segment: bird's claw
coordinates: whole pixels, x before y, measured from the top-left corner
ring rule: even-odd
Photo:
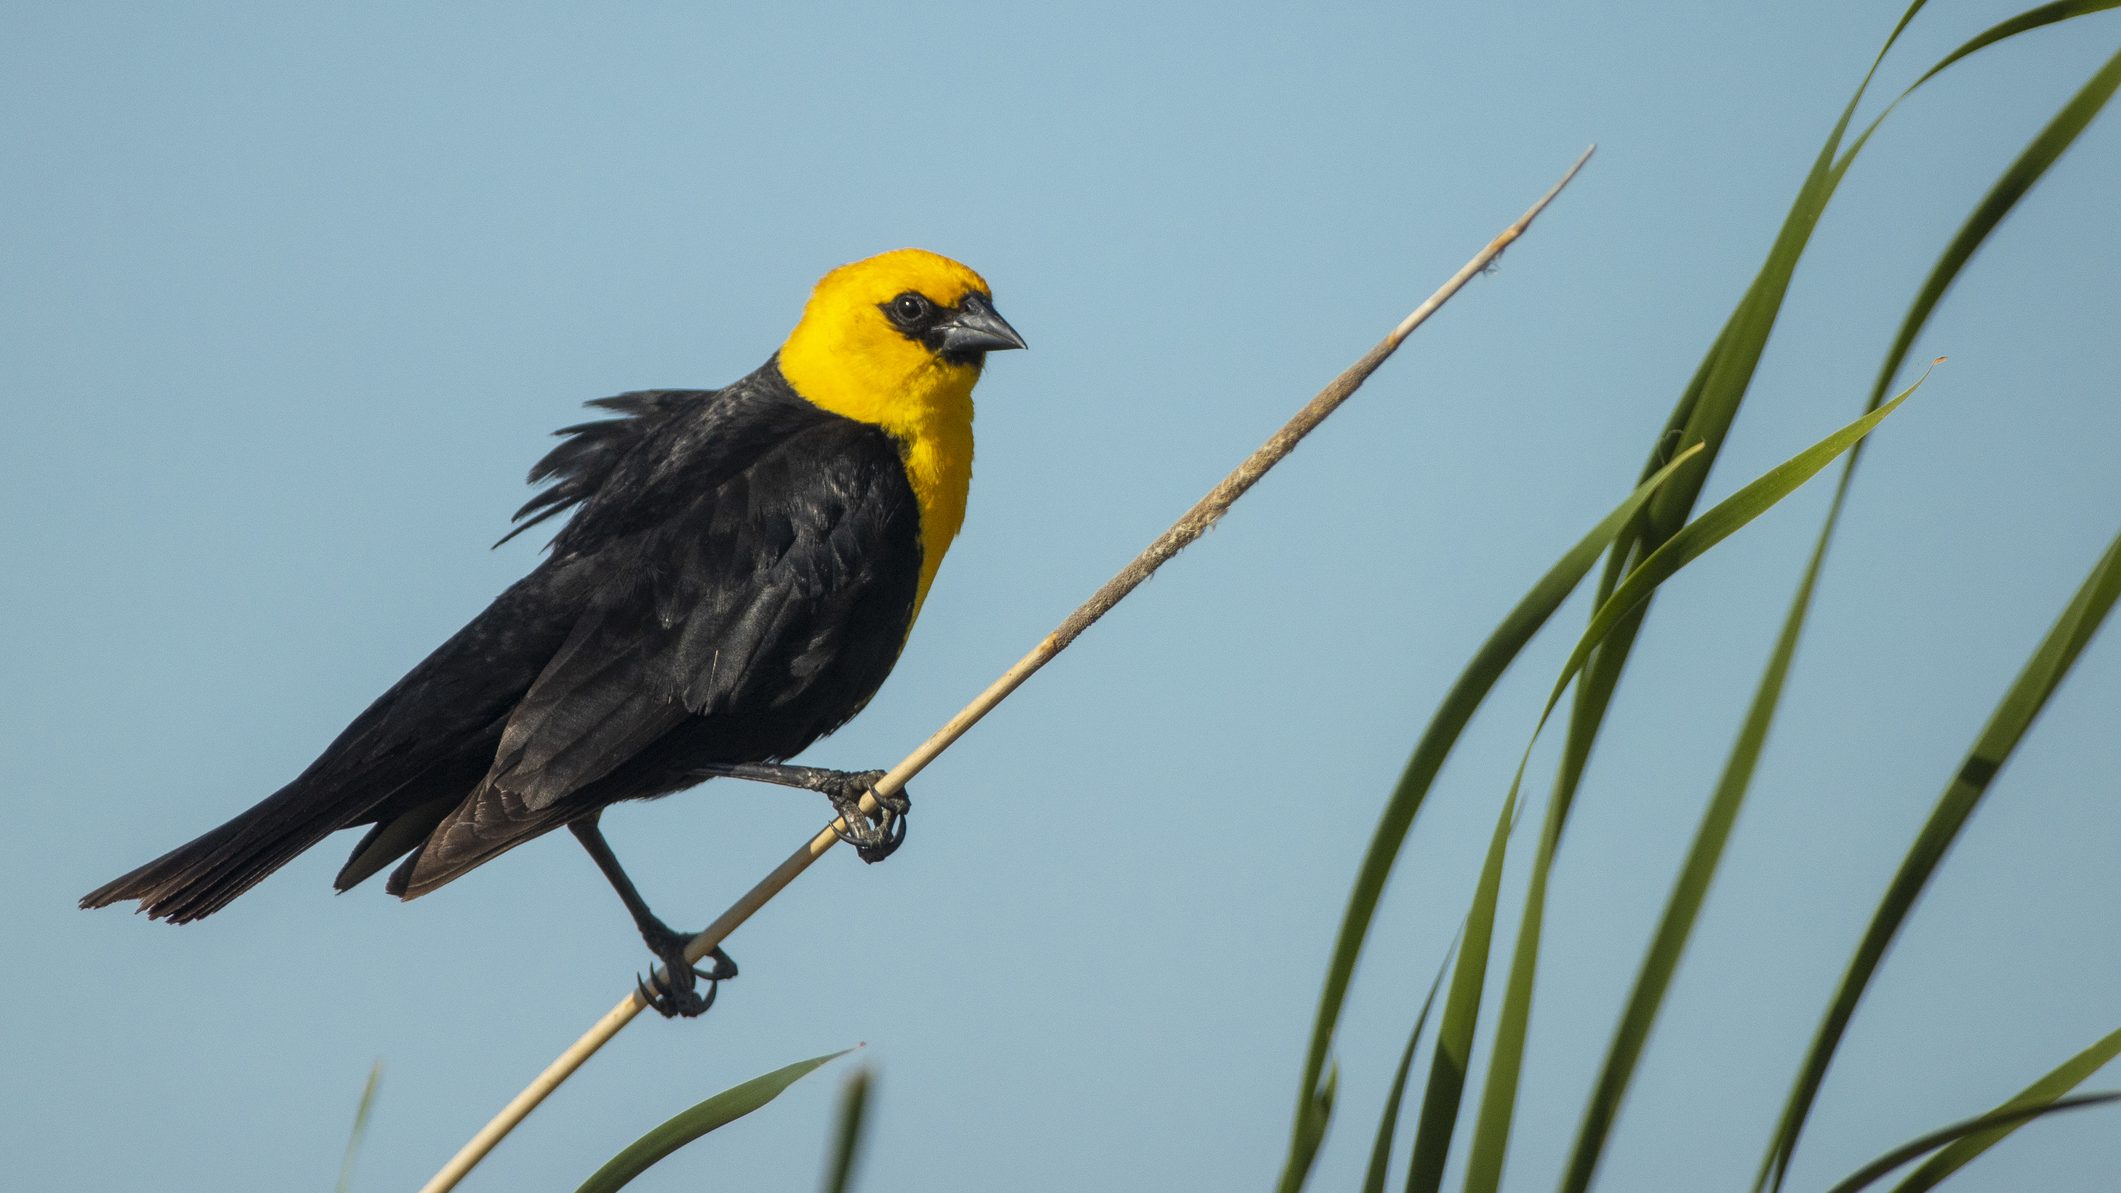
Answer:
[[[710,953],[711,966],[705,969],[690,963],[684,958],[683,943],[689,937],[678,937],[678,942],[673,948],[656,950],[663,961],[664,973],[670,975],[667,989],[662,988],[666,981],[661,975],[637,976],[637,992],[644,1005],[667,1017],[695,1017],[707,1011],[715,1001],[720,981],[736,977],[739,972],[733,960],[718,947]],[[702,980],[707,984],[704,994],[698,989],[697,982]]]
[[[708,982],[704,996],[695,984],[689,980],[666,991],[657,989],[648,978],[637,977],[637,992],[644,1005],[667,1017],[696,1017],[712,1007],[719,987],[715,982]],[[679,972],[693,973],[689,966]]]
[[[905,838],[910,805],[908,794],[902,790],[887,796],[875,794],[875,784],[884,777],[884,771],[851,772],[826,793],[839,816],[833,832],[843,841],[854,847],[861,860],[872,864],[883,860],[897,850]],[[866,814],[859,809],[863,795],[873,796],[878,807],[875,812]]]

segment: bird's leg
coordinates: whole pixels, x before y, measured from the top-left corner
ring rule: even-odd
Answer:
[[[714,1001],[719,981],[738,976],[737,964],[717,946],[709,955],[714,964],[708,969],[696,968],[684,953],[693,935],[673,930],[651,912],[601,834],[595,814],[568,825],[623,901],[650,951],[661,960],[667,977],[656,990],[644,979],[636,982],[645,1003],[665,1016],[696,1016],[706,1011]],[[708,982],[704,997],[696,989],[696,978]]]
[[[856,772],[781,764],[754,763],[710,765],[696,769],[701,777],[731,777],[815,791],[826,795],[845,827],[834,827],[839,838],[854,846],[860,859],[873,864],[891,855],[903,843],[910,806],[909,794],[903,790],[888,797],[876,796],[879,807],[873,819],[858,812],[862,796],[872,793],[886,772],[878,770]]]

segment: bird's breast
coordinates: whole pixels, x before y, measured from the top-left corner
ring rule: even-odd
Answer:
[[[954,423],[938,419],[935,425],[911,428],[911,433],[896,436],[903,464],[919,510],[922,556],[914,607],[916,618],[941,563],[964,520],[972,471],[973,435],[969,416]]]

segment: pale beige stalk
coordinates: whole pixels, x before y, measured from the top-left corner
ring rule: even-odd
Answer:
[[[1407,336],[1514,242],[1589,160],[1588,148],[1562,179],[1355,363],[1332,381],[1277,432],[1027,654],[896,766],[875,787],[886,796],[897,792],[992,709],[1163,564],[1206,532],[1240,496],[1359,388]],[[495,1116],[422,1188],[421,1193],[450,1191],[509,1131],[645,1007],[636,991],[604,1015]],[[765,877],[688,944],[686,956],[695,962],[703,958],[837,842],[837,818]],[[860,806],[865,813],[877,807],[874,797],[865,797]]]

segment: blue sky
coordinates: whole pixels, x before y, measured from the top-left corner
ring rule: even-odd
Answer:
[[[321,847],[209,922],[182,929],[73,908],[78,894],[246,807],[295,773],[359,709],[535,560],[536,535],[489,553],[549,432],[606,393],[733,380],[770,353],[827,267],[908,243],[972,263],[1034,349],[997,359],[981,389],[972,513],[894,678],[859,720],[807,756],[825,765],[888,766],[977,691],[1544,188],[1587,142],[1599,157],[1552,213],[1232,515],[922,777],[910,845],[884,867],[833,855],[729,942],[745,971],[705,1022],[638,1022],[500,1149],[465,1189],[567,1188],[661,1117],[743,1077],[864,1040],[880,1086],[864,1190],[1264,1188],[1278,1163],[1319,977],[1355,862],[1415,734],[1473,647],[1536,575],[1619,498],[1897,10],[1883,5],[1219,5],[7,5],[0,19],[0,382],[11,432],[1,443],[1,785],[19,811],[0,858],[10,922],[0,1143],[22,1188],[327,1188],[370,1061],[386,1071],[356,1188],[411,1188],[628,986],[643,954],[617,902],[571,841],[548,837],[415,904],[328,889],[344,850]],[[1893,865],[2002,690],[2117,527],[2113,359],[2121,125],[2107,112],[1989,244],[1915,349],[1952,360],[1874,439],[1754,793],[1602,1174],[1613,1190],[1732,1188],[1748,1179],[1811,1024]],[[2121,641],[2095,641],[1950,858],[1856,1021],[1794,1170],[1817,1188],[1907,1137],[1987,1106],[2116,1025]],[[1558,1170],[1590,1074],[1824,510],[1824,483],[1780,507],[1667,590],[1616,707],[1556,872],[1511,1185],[1541,1188]],[[1849,419],[1933,254],[2017,149],[2111,52],[2121,26],[2110,14],[2023,38],[1962,65],[1892,117],[1824,219],[1709,496],[1719,496]],[[1316,1187],[1352,1184],[1400,1038],[1465,905],[1481,844],[1571,633],[1544,637],[1497,693],[1448,766],[1396,877],[1342,1029],[1343,1116]],[[606,818],[615,847],[668,920],[703,924],[823,820],[812,798],[725,782]],[[636,1187],[812,1188],[838,1074],[831,1069]],[[1965,1174],[1968,1189],[2101,1188],[2121,1161],[2121,1133],[2096,1111],[2029,1129]],[[1934,3],[1881,76],[1888,95],[2009,6]]]

